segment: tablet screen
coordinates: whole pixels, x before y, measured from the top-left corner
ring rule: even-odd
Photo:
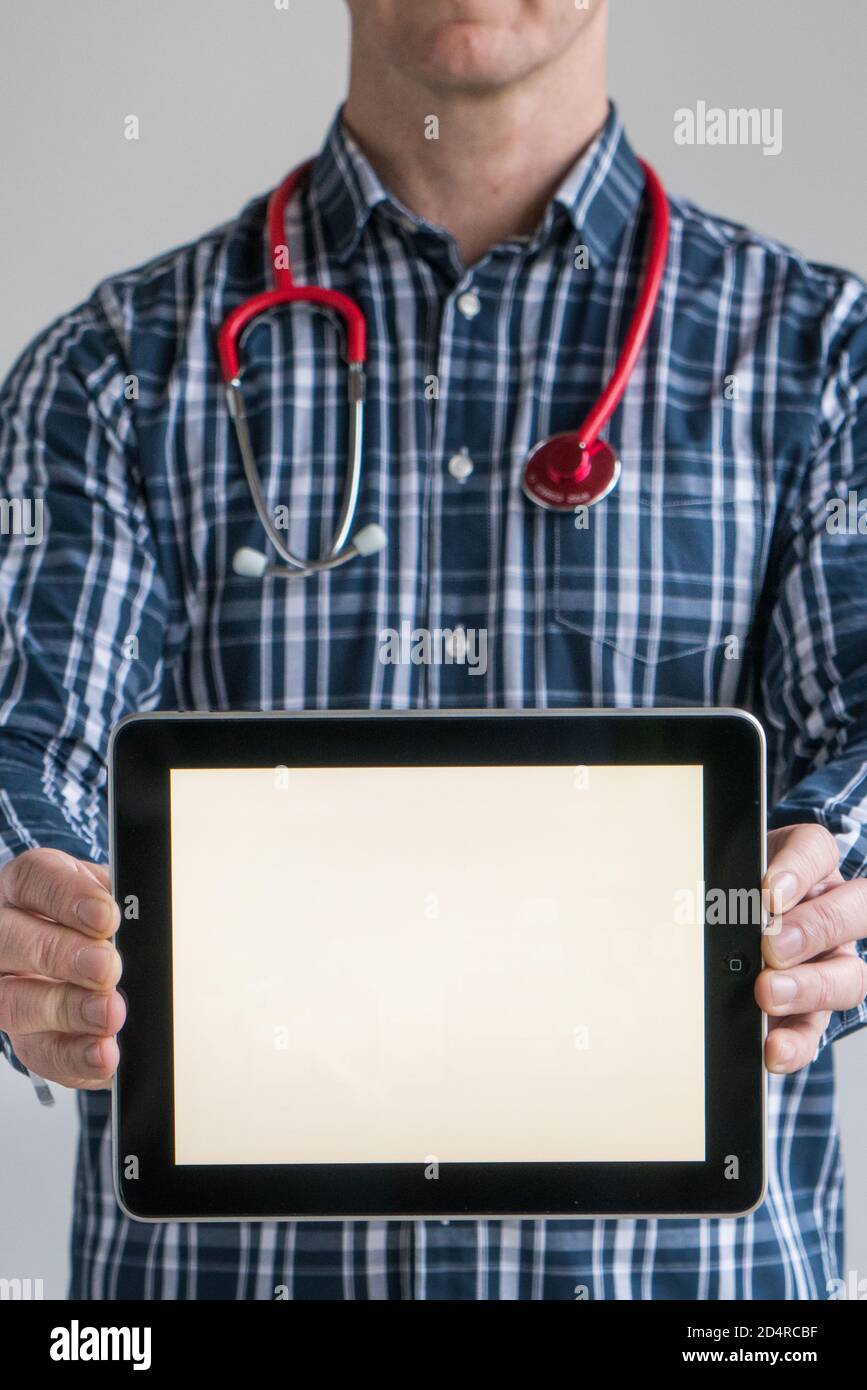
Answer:
[[[172,769],[170,781],[175,1164],[212,1164],[703,1161],[705,1157],[705,1023],[702,765],[533,766]]]

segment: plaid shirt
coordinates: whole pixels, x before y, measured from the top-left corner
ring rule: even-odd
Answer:
[[[467,271],[450,234],[412,214],[385,189],[336,116],[309,183],[288,209],[285,232],[298,279],[337,287],[361,303],[371,330],[365,468],[358,520],[384,526],[388,548],[315,581],[242,580],[230,570],[235,548],[263,545],[223,399],[215,336],[227,311],[270,283],[262,197],[202,240],[109,281],[40,336],[15,365],[2,396],[0,463],[5,497],[44,499],[44,543],[4,535],[0,555],[0,833],[4,858],[36,843],[106,858],[105,749],[111,725],[128,710],[739,704],[756,712],[768,730],[771,825],[818,820],[837,836],[847,877],[866,871],[867,546],[856,525],[828,526],[828,499],[867,495],[867,296],[862,283],[674,199],[670,257],[651,337],[608,432],[624,463],[620,487],[578,527],[572,516],[542,513],[520,494],[522,463],[535,440],[577,426],[612,369],[635,300],[647,227],[641,173],[614,109],[600,137],[563,180],[534,236],[506,239]],[[84,1093],[73,1234],[73,1296],[96,1298],[406,1298],[822,1298],[841,1267],[841,1177],[830,1041],[867,1022],[865,1008],[834,1017],[815,1062],[792,1078],[771,1077],[768,1200],[744,1220],[140,1225],[123,1218],[111,1195],[108,1095]],[[288,540],[294,551],[317,554],[334,528],[343,480],[347,387],[333,324],[299,310],[255,329],[247,342],[249,414],[270,507],[288,507]],[[467,664],[389,665],[379,660],[380,634],[400,627],[486,629],[488,672],[473,677]]]

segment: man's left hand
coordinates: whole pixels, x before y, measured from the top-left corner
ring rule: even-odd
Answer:
[[[762,937],[765,967],[756,981],[755,996],[760,1007],[771,1017],[764,1055],[768,1069],[779,1074],[796,1072],[813,1060],[832,1012],[860,1006],[867,992],[867,967],[856,952],[855,942],[867,935],[867,878],[844,881],[838,867],[839,854],[834,837],[822,826],[810,823],[781,828],[768,833],[768,868],[764,881],[776,919],[772,931]]]

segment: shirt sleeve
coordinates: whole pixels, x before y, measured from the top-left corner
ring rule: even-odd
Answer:
[[[125,712],[154,706],[160,690],[167,601],[138,470],[133,409],[134,380],[124,369],[119,344],[96,298],[55,323],[25,350],[0,390],[0,863],[30,847],[56,847],[82,859],[107,860],[106,750],[111,727]],[[0,1049],[16,1064],[8,1038],[0,1037]]]
[[[812,821],[822,824],[836,837],[841,856],[840,870],[846,879],[867,874],[867,293],[859,282],[847,282],[824,327],[828,363],[807,476],[784,502],[784,536],[775,597],[766,638],[761,680],[764,719],[776,732],[777,764],[768,768],[770,791],[778,796],[769,816],[769,828]],[[823,1045],[867,1024],[867,1005],[832,1015]],[[858,950],[867,961],[867,942],[860,940]]]

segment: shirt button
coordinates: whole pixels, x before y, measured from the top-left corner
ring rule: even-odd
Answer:
[[[457,306],[462,315],[469,320],[473,319],[478,315],[481,310],[481,303],[478,294],[472,289],[461,294],[457,301]]]
[[[464,482],[470,477],[474,470],[474,464],[470,457],[465,453],[459,453],[452,456],[448,463],[448,470],[452,477],[460,483]]]

